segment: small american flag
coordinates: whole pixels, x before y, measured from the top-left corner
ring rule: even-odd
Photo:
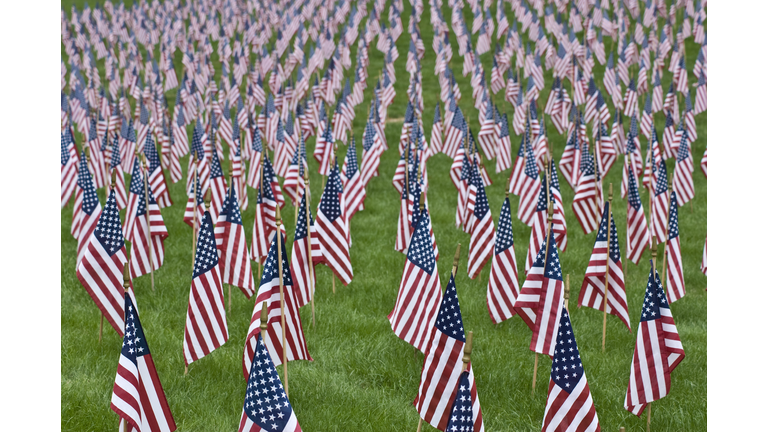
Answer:
[[[125,324],[124,319],[125,314],[123,298],[124,290],[120,282],[123,278],[122,270],[124,265],[127,261],[125,243],[116,201],[116,193],[114,187],[110,192],[98,222],[88,242],[77,270],[77,276],[83,286],[99,308],[101,312],[112,327],[123,337]],[[128,292],[133,295],[132,284]]]
[[[347,219],[350,220],[358,210],[364,209],[364,203],[366,196],[366,192],[362,180],[360,171],[358,168],[356,148],[354,136],[352,137],[347,152],[342,169],[344,174],[341,177],[344,190],[346,205],[346,211]]]
[[[306,193],[302,196],[299,206],[296,228],[293,240],[293,244],[290,268],[295,286],[295,291],[297,307],[301,307],[309,303],[314,296],[315,288],[315,277],[313,261],[316,249],[313,245],[318,245],[318,240],[315,233],[314,220],[307,203],[308,195]]]
[[[560,304],[559,325],[556,330],[556,347],[552,354],[552,365],[546,406],[542,426],[542,431],[601,431],[600,427],[584,369],[577,345],[575,336],[568,311]]]
[[[202,358],[225,343],[229,337],[222,287],[218,256],[214,234],[214,227],[210,213],[206,211],[203,216],[198,235],[197,242],[184,335],[183,349],[185,365],[189,365],[193,362]]]
[[[322,252],[322,260],[346,286],[353,279],[353,270],[351,265],[349,248],[350,244],[349,221],[346,214],[346,207],[343,186],[341,182],[338,165],[335,160],[320,201],[317,213],[317,233]]]
[[[131,432],[137,432],[145,430],[172,432],[177,428],[169,406],[145,337],[135,304],[135,300],[132,291],[124,293],[125,328],[121,352],[111,399],[110,408],[120,416],[120,429]]]
[[[93,179],[88,170],[85,154],[81,154],[79,173],[77,179],[78,190],[73,211],[73,220],[72,224],[73,230],[76,226],[77,253],[76,268],[80,263],[85,252],[88,243],[97,224],[101,214],[102,208],[96,192],[96,188]]]
[[[131,242],[131,278],[135,278],[149,273],[160,268],[164,261],[164,241],[168,236],[168,231],[166,227],[158,205],[151,190],[147,191],[149,202],[145,199],[144,190],[138,196],[132,228],[129,238]],[[140,175],[138,177],[143,190],[144,184],[144,176]]]
[[[255,339],[255,345],[253,359],[250,364],[247,387],[238,432],[301,432],[301,428],[269,354],[261,334],[258,334]]]
[[[526,139],[525,162],[525,168],[518,181],[519,189],[518,188],[520,199],[517,215],[521,222],[529,226],[533,225],[533,214],[535,210],[539,189],[539,171],[532,148],[528,139]]]
[[[515,256],[512,224],[509,198],[507,197],[502,205],[495,237],[495,246],[487,292],[487,305],[489,313],[494,324],[502,322],[516,314],[513,305],[519,293],[519,287],[517,265]]]
[[[495,126],[499,130],[498,135],[498,140],[496,164],[496,172],[499,173],[508,169],[511,167],[511,143],[509,133],[509,127],[507,115],[506,113],[497,117],[498,121]]]
[[[603,215],[589,262],[581,288],[578,301],[579,307],[585,306],[604,311],[606,278],[606,266],[608,266],[608,289],[607,312],[618,317],[630,329],[626,292],[617,230],[612,214],[609,214],[609,206],[606,202]],[[608,238],[610,229],[610,245]],[[610,228],[607,225],[610,219]]]
[[[479,274],[487,262],[493,255],[495,240],[494,225],[482,179],[479,174],[478,170],[474,170],[472,181],[476,190],[472,214],[468,215],[471,220],[468,225],[471,227],[471,235],[469,248],[468,267],[468,274],[471,279],[475,279]]]
[[[601,195],[600,186],[598,182],[594,156],[588,152],[588,144],[585,142],[581,157],[579,181],[576,188],[572,208],[585,234],[587,234],[598,228],[598,222],[599,208],[597,203],[602,199]]]
[[[685,284],[683,274],[682,259],[682,255],[679,235],[678,212],[676,193],[671,191],[669,214],[669,236],[665,251],[667,263],[667,275],[666,273],[668,301],[672,303],[682,298],[685,294]]]
[[[222,276],[222,283],[239,287],[248,299],[255,293],[255,287],[242,220],[238,198],[234,183],[232,184],[225,199],[215,227],[214,234],[219,255],[219,263]]]
[[[391,327],[397,336],[425,353],[432,334],[431,326],[434,322],[441,296],[439,276],[437,269],[432,238],[430,234],[431,224],[428,211],[425,209],[418,221],[417,225],[408,247],[407,259],[404,268],[395,306],[388,316]]]
[[[439,283],[436,288],[437,294],[435,299],[439,304],[439,311],[436,304],[429,323],[430,340],[425,355],[418,394],[414,402],[420,416],[430,424],[441,430],[448,430],[448,422],[455,422],[459,419],[453,419],[453,403],[457,394],[463,391],[470,392],[475,396],[470,407],[471,413],[467,413],[471,426],[470,430],[483,431],[482,415],[474,381],[462,390],[461,380],[463,368],[462,356],[466,338],[454,278],[452,274],[441,302]],[[471,375],[471,365],[469,369]]]
[[[243,375],[247,378],[249,369],[252,359],[256,357],[258,336],[266,337],[264,344],[274,364],[281,365],[285,356],[286,361],[301,360],[313,360],[308,352],[299,313],[292,275],[288,261],[288,256],[285,249],[285,236],[282,232],[280,244],[282,263],[283,296],[285,319],[285,336],[281,326],[282,319],[280,285],[280,266],[278,260],[278,253],[277,236],[272,241],[265,262],[245,345],[243,356]],[[268,306],[268,318],[266,336],[261,333],[261,313],[264,301]],[[285,339],[286,347],[282,346]]]
[[[77,185],[77,167],[78,159],[74,141],[72,139],[72,130],[68,128],[61,136],[61,208],[64,208],[75,189]]]
[[[542,242],[541,247],[529,272],[514,306],[521,317],[532,330],[532,336],[529,348],[533,351],[551,356],[555,354],[558,329],[556,324],[563,306],[564,293],[561,266],[553,233],[550,233],[549,242]]]
[[[655,173],[656,178],[651,205],[651,212],[650,221],[652,234],[660,244],[667,240],[667,223],[669,208],[669,201],[668,180],[666,162],[662,160],[655,166]]]
[[[659,278],[658,272],[654,272],[654,267],[652,261],[648,279],[631,367],[628,387],[623,407],[639,417],[648,404],[664,397],[669,393],[671,382],[671,373],[684,358],[685,354],[664,290]]]
[[[673,189],[677,196],[681,206],[693,199],[695,193],[694,189],[694,185],[692,177],[693,169],[693,160],[688,143],[688,135],[687,130],[683,129],[680,141],[680,146],[677,153],[676,164],[673,177]]]
[[[637,265],[645,249],[651,247],[651,237],[645,217],[638,190],[638,186],[633,172],[629,169],[628,176],[627,224],[627,258]]]

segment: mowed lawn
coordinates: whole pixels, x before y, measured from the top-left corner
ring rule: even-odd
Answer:
[[[409,39],[407,32],[398,39],[397,96],[390,109],[386,133],[390,148],[382,157],[379,173],[368,185],[365,209],[351,220],[353,280],[347,287],[338,282],[332,293],[332,274],[325,266],[317,266],[316,327],[312,327],[309,305],[300,311],[312,362],[298,361],[288,364],[290,400],[304,431],[415,431],[419,416],[413,406],[424,356],[394,335],[386,318],[394,305],[406,255],[394,250],[399,195],[390,183],[399,158],[397,146],[407,101],[408,74],[405,69]],[[240,418],[246,386],[241,370],[244,341],[253,309],[253,299],[247,300],[237,288],[232,289],[232,309],[227,311],[230,341],[184,371],[182,344],[192,271],[192,231],[182,220],[186,196],[183,181],[169,187],[175,205],[161,210],[170,235],[165,244],[165,263],[155,274],[155,291],[151,291],[149,275],[133,281],[146,336],[175,420],[181,431],[235,431]],[[486,431],[533,431],[541,429],[551,362],[540,355],[536,391],[531,393],[534,354],[528,348],[531,332],[518,316],[494,326],[487,311],[486,298],[490,261],[475,281],[466,276],[469,235],[454,227],[457,193],[448,176],[451,160],[442,153],[428,160],[430,213],[441,256],[438,265],[443,288],[447,283],[456,244],[463,244],[456,283],[466,331],[474,331],[473,365]],[[615,317],[608,317],[606,352],[601,352],[602,312],[575,306],[596,234],[584,235],[570,207],[574,193],[560,175],[569,232],[568,250],[560,253],[563,271],[571,276],[571,319],[602,430],[645,431],[647,417],[638,418],[623,408],[650,259],[648,251],[638,266],[623,260],[632,332]],[[77,279],[75,271],[76,242],[69,233],[74,199],[61,211],[61,428],[68,431],[116,430],[119,419],[109,406],[122,340],[107,323],[99,343],[99,311]],[[706,115],[697,115],[698,139],[693,145],[695,200],[680,209],[679,222],[687,295],[670,306],[687,356],[673,373],[670,395],[653,404],[652,425],[655,431],[705,430],[707,418],[707,280],[699,269],[707,231],[707,181],[698,166],[706,146]],[[425,132],[429,138],[435,105],[439,98],[429,13],[426,7],[419,27],[427,51],[422,62]],[[373,42],[370,51],[369,79],[364,102],[357,106],[353,129],[359,159],[362,155],[362,137],[373,87],[384,60]],[[468,76],[462,78],[462,57],[458,56],[455,34],[450,33],[454,54],[451,65],[462,93],[460,105],[476,137],[479,127]],[[619,159],[603,182],[614,184],[613,210],[623,257],[626,251],[626,202],[619,194],[623,158]],[[519,198],[511,196],[516,257],[522,286],[530,229],[515,218]],[[486,190],[496,226],[509,170],[495,174],[495,161],[485,161],[493,182]],[[314,214],[322,188],[316,161],[309,157]],[[242,215],[249,245],[254,217],[255,190],[249,190],[251,206]],[[566,141],[547,121],[549,138],[558,161]],[[287,246],[290,254],[294,229],[294,209],[289,202],[283,210],[288,234]],[[689,77],[700,46],[687,39],[686,54]],[[512,121],[513,108],[499,93],[494,100]],[[546,87],[538,102],[542,108],[553,80],[548,70]],[[490,79],[492,53],[480,57]],[[513,162],[520,143],[520,137],[512,136]],[[663,132],[664,120],[660,113],[655,116],[657,131]],[[597,65],[593,72],[602,86],[603,66]],[[410,11],[407,4],[401,18],[407,30]],[[648,217],[648,191],[641,190],[641,197]],[[177,75],[182,76],[181,53],[176,54]],[[64,1],[61,6],[69,16],[72,2]],[[307,140],[308,154],[314,149],[315,137]],[[664,89],[669,88],[670,72],[663,76]],[[219,80],[220,65],[214,52],[213,59]],[[473,19],[468,7],[464,11],[468,24]],[[347,148],[342,145],[337,154],[342,160]],[[451,19],[447,1],[442,14]],[[671,178],[674,160],[666,161]],[[174,104],[175,92],[168,92],[169,103]],[[641,138],[645,158],[647,140]],[[98,191],[103,205],[106,193]],[[606,50],[613,47],[606,37]],[[180,163],[186,172],[186,158]]]

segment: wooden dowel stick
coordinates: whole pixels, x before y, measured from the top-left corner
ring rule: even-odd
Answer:
[[[146,157],[142,154],[139,154],[138,149],[136,152],[137,156],[140,156],[143,168],[146,173],[144,180],[145,203],[146,207],[145,212],[148,234],[148,246],[150,253],[150,262],[151,288],[153,292],[155,290],[154,283],[154,271],[155,263],[154,250],[151,232],[150,214],[149,185]]]
[[[98,338],[98,342],[100,343],[102,339],[103,329],[103,325],[104,317],[102,313],[100,316],[100,321]]]
[[[647,413],[647,432],[650,432],[651,428],[651,408],[652,404],[650,403],[648,404]]]
[[[607,232],[606,266],[604,282],[603,305],[603,312],[602,345],[602,351],[605,352],[606,333],[607,323],[607,304],[609,279],[611,242],[611,222],[613,191],[612,182],[609,185],[608,209]]]
[[[279,206],[276,206],[276,234],[277,238],[278,270],[280,294],[281,322],[281,329],[283,353],[282,359],[284,374],[284,385],[287,397],[288,395],[288,379],[287,360],[285,316],[285,300],[282,257],[282,238],[281,229],[282,221]]]
[[[565,308],[569,313],[570,286],[570,274],[566,274],[565,281],[564,300],[564,304]]]
[[[535,389],[537,373],[538,365],[538,353],[535,353],[535,359],[533,372],[532,391],[532,396],[535,392]]]

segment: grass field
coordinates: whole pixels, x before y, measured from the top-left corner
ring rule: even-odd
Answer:
[[[399,196],[390,183],[399,157],[396,147],[402,123],[392,121],[385,129],[390,148],[382,157],[379,176],[372,179],[367,188],[366,208],[351,221],[353,280],[348,287],[337,283],[335,295],[331,289],[331,272],[323,266],[317,266],[316,327],[311,328],[309,306],[300,311],[312,362],[299,361],[288,364],[291,402],[305,431],[415,431],[419,417],[412,404],[417,392],[423,356],[393,334],[386,317],[394,305],[405,257],[394,249]],[[143,326],[167,397],[180,431],[235,431],[239,421],[246,385],[241,374],[241,355],[254,303],[233,288],[231,311],[227,313],[230,341],[190,367],[188,376],[183,374],[182,340],[191,279],[192,231],[182,220],[186,195],[182,181],[170,187],[174,205],[162,211],[170,236],[165,242],[166,262],[155,274],[156,290],[151,292],[148,275],[133,281]],[[468,235],[453,226],[457,194],[448,176],[451,160],[441,153],[428,161],[430,211],[437,242],[443,254],[438,264],[443,287],[447,282],[456,243],[463,245],[456,283],[466,330],[474,331],[473,364],[486,431],[540,431],[551,361],[540,357],[536,393],[530,394],[534,355],[528,348],[531,332],[518,316],[493,326],[485,302],[490,262],[475,281],[466,277]],[[61,211],[61,429],[69,431],[116,430],[119,417],[108,408],[122,340],[107,324],[102,342],[98,341],[99,311],[75,276],[76,242],[69,233],[72,211],[72,202]],[[645,417],[637,418],[623,408],[650,256],[647,251],[639,266],[623,262],[632,333],[614,317],[608,319],[606,353],[601,352],[602,313],[575,304],[596,235],[584,235],[570,208],[574,192],[561,180],[569,233],[568,251],[560,254],[563,271],[571,275],[571,317],[602,430],[645,431]],[[687,295],[671,306],[687,356],[672,375],[671,395],[653,404],[653,431],[706,430],[707,414],[707,279],[699,270],[707,229],[707,182],[698,165],[707,144],[707,114],[696,117],[699,138],[693,145],[695,200],[679,210],[679,219]],[[423,67],[424,119],[431,119],[439,93],[431,47],[432,31],[427,7],[422,15],[420,30],[426,49]],[[403,118],[407,98],[408,74],[404,71],[409,39],[407,33],[398,38],[396,98],[389,110],[389,118]],[[353,128],[359,155],[371,92],[384,59],[373,43],[370,49],[369,85],[364,102],[357,106]],[[472,105],[469,77],[461,77],[462,61],[452,32],[453,67],[462,93],[461,107],[476,136],[478,130],[477,111]],[[486,191],[496,223],[510,170],[496,174],[492,162],[487,162],[493,183]],[[521,285],[530,229],[513,216],[513,229]],[[626,203],[616,192],[613,207],[623,255],[626,247]],[[249,189],[251,204],[242,216],[249,244],[253,224],[255,192]],[[309,158],[312,197],[319,197],[321,180],[314,159]],[[558,160],[565,141],[551,126],[548,133]],[[688,70],[692,69],[699,47],[689,39],[685,48]],[[621,159],[604,179],[618,189],[621,179]],[[498,95],[499,110],[511,116],[514,109]],[[489,53],[480,56],[488,77],[493,56]],[[294,230],[292,218],[286,216],[289,248]],[[551,85],[551,73],[546,71],[547,86],[541,97],[545,101]],[[406,29],[410,13],[408,6],[401,16]],[[594,72],[600,83],[604,69],[598,64]],[[656,128],[662,132],[663,117],[656,115]],[[288,203],[282,214],[293,216],[294,210]],[[648,191],[640,192],[647,213]],[[62,1],[62,8],[69,14],[72,2]],[[512,136],[514,158],[520,139]],[[516,212],[518,198],[511,197],[512,213]],[[425,121],[426,136],[430,137],[431,121]],[[465,19],[471,24],[471,12],[465,7]],[[308,140],[308,153],[314,148],[314,137]],[[450,19],[447,1],[442,14]],[[177,52],[177,71],[181,71],[180,56]],[[340,146],[338,154],[342,157],[347,147]],[[666,162],[671,176],[674,162]],[[647,141],[641,138],[644,157]],[[668,88],[669,72],[662,81]],[[172,105],[175,93],[168,93]]]

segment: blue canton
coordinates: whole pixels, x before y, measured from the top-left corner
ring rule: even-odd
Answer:
[[[299,208],[296,229],[294,237],[294,242],[304,239],[308,236],[307,218],[306,214],[307,212],[306,197],[306,193],[302,197]],[[312,225],[314,221],[310,211],[309,218],[310,225]]]
[[[430,229],[430,221],[429,214],[426,210],[419,220],[418,224],[411,238],[407,254],[407,258],[410,262],[429,274],[432,275],[436,267],[435,260],[434,250],[431,238]]]
[[[61,164],[62,166],[66,165],[70,157],[69,148],[70,141],[68,132],[61,135]]]
[[[248,418],[264,430],[284,430],[293,412],[277,372],[263,341],[262,335],[258,334],[256,347],[250,370],[243,409]]]
[[[550,232],[549,248],[547,252],[547,255],[545,275],[548,279],[554,279],[562,281],[562,272],[559,257],[557,250],[557,246],[555,242],[554,236],[554,232]]]
[[[193,271],[193,279],[211,270],[218,265],[218,254],[214,237],[214,228],[210,213],[206,210],[199,231]]]
[[[125,246],[119,213],[116,203],[115,190],[112,189],[100,217],[94,232],[95,237],[101,244],[104,249],[112,256]]]
[[[669,240],[679,237],[678,212],[678,207],[676,194],[673,190],[670,197],[669,220]]]
[[[343,187],[342,187],[337,163],[336,162],[330,174],[321,198],[320,209],[327,219],[332,222],[341,216],[340,195],[343,191]]]
[[[567,310],[563,306],[561,314],[555,351],[553,358],[551,376],[551,380],[563,390],[569,394],[573,391],[584,374],[584,371],[576,341],[571,324],[570,318]]]
[[[682,134],[680,141],[680,145],[678,150],[678,154],[677,161],[681,162],[688,158],[689,156],[688,135],[687,130],[683,129]],[[682,128],[682,121],[681,126]]]
[[[115,135],[112,146],[111,169],[115,169],[116,167],[120,166],[121,162],[120,152],[118,142],[118,137],[119,136]]]
[[[628,190],[628,202],[636,211],[640,210],[642,205],[640,199],[636,180],[632,169],[630,168],[628,171],[628,181],[629,185]]]
[[[513,233],[511,218],[510,202],[508,196],[504,202],[500,211],[498,227],[496,233],[495,254],[498,255],[514,246]]]
[[[658,173],[658,178],[656,182],[655,195],[658,196],[668,191],[668,177],[667,173],[666,164],[663,158],[655,168]]]
[[[130,187],[129,189],[131,193],[144,196],[144,181],[141,172],[139,164],[139,160],[137,157],[134,162],[131,178]]]
[[[661,317],[661,308],[669,308],[666,295],[663,287],[659,278],[658,272],[657,270],[654,278],[653,272],[653,263],[651,259],[651,270],[649,273],[648,281],[640,320],[642,322],[655,320]]]
[[[80,160],[77,183],[78,185],[83,191],[81,208],[83,212],[91,216],[99,202],[95,187],[87,165],[87,160],[83,151]]]
[[[346,171],[346,176],[348,180],[357,173],[358,169],[357,157],[356,150],[356,146],[355,142],[354,137],[352,137],[348,149],[346,157],[347,158]]]
[[[129,360],[136,366],[138,357],[150,354],[149,348],[139,319],[138,312],[133,303],[129,295],[125,292],[124,296],[125,300],[125,330],[123,342],[121,350],[121,355]]]
[[[269,252],[265,261],[260,285],[267,284],[279,277],[279,268],[277,260],[277,236],[274,236],[270,246]],[[285,248],[285,238],[282,234],[282,232],[277,232],[281,237],[281,246],[283,275],[283,282],[284,286],[293,286],[291,273],[288,261],[288,257]]]
[[[441,304],[438,315],[435,321],[435,327],[445,335],[462,342],[466,342],[465,337],[462,317],[456,290],[454,276],[452,275],[446,288]]]
[[[210,175],[212,179],[223,177],[223,173],[218,155],[216,149],[212,150],[211,164]]]

